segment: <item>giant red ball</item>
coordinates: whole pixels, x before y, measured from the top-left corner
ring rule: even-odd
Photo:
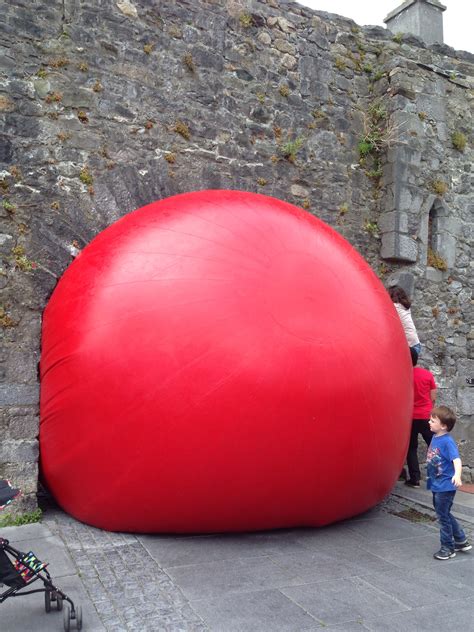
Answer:
[[[404,334],[390,298],[366,262],[340,235],[310,214],[283,201],[256,194],[233,191],[202,191],[170,197],[132,212],[99,234],[65,271],[44,313],[41,364],[41,462],[44,479],[62,507],[81,521],[110,530],[145,532],[203,532],[252,530],[303,525],[319,526],[360,513],[380,501],[390,491],[404,460],[411,415],[412,369]]]

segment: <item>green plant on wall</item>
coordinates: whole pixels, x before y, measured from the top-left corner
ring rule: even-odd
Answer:
[[[293,140],[289,140],[286,142],[279,145],[279,153],[286,159],[293,164],[295,162],[297,153],[299,152],[304,143],[303,137],[299,137]]]
[[[365,158],[371,154],[379,154],[384,147],[389,143],[388,131],[386,123],[387,115],[385,108],[380,101],[375,101],[369,107],[367,112],[363,113],[363,127],[364,125],[363,135],[359,141],[358,146],[360,157]]]
[[[430,266],[442,271],[447,271],[447,262],[435,251],[431,248],[428,248],[427,261],[428,266]]]
[[[466,137],[463,133],[459,131],[455,131],[452,135],[452,143],[454,148],[461,152],[463,152],[466,146]]]
[[[395,143],[397,134],[398,127],[390,123],[387,111],[384,104],[380,99],[376,99],[369,106],[366,112],[362,112],[363,128],[363,133],[359,140],[358,144],[359,162],[365,169],[366,175],[377,183],[383,174],[382,163],[382,155],[385,149]]]
[[[29,272],[37,268],[37,264],[26,256],[24,247],[20,245],[12,248],[12,253],[15,267],[23,272]]]
[[[239,21],[242,27],[245,28],[249,28],[253,26],[254,25],[254,21],[252,15],[244,12],[239,15]]]
[[[440,179],[436,179],[431,182],[431,188],[433,192],[439,196],[443,196],[447,191],[448,190],[448,186],[446,182]]]
[[[11,201],[7,199],[3,199],[2,204],[3,209],[9,213],[12,214],[15,212],[16,208],[14,204],[10,202]]]
[[[184,139],[189,140],[191,137],[190,129],[186,123],[178,119],[175,123],[173,130],[178,134],[184,138]]]
[[[378,237],[379,235],[377,222],[366,219],[365,223],[364,224],[364,230],[370,235],[374,237]]]
[[[3,328],[8,328],[16,326],[17,323],[15,322],[7,312],[4,307],[0,306],[0,326]]]
[[[191,53],[187,52],[183,57],[183,62],[184,64],[190,72],[194,73],[196,69],[195,63]]]

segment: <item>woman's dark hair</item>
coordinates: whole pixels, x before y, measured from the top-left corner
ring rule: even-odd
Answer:
[[[411,302],[403,288],[399,286],[393,286],[388,289],[388,292],[391,298],[394,303],[399,303],[408,310],[411,306]]]

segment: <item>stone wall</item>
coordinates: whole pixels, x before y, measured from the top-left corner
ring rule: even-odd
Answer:
[[[467,388],[464,378],[474,376],[472,286],[473,207],[469,200],[472,156],[472,56],[438,45],[428,48],[414,37],[398,38],[381,28],[360,28],[348,19],[306,9],[294,3],[274,0],[164,0],[159,2],[99,0],[13,0],[2,9],[0,61],[0,256],[0,315],[2,330],[0,405],[1,413],[0,476],[9,476],[26,491],[22,509],[34,507],[37,475],[38,389],[41,313],[56,283],[75,255],[98,233],[127,212],[159,198],[195,189],[226,188],[261,192],[302,206],[336,228],[359,250],[385,282],[401,281],[414,295],[413,313],[425,348],[422,360],[436,375],[441,388],[440,400],[457,408],[461,419],[456,431],[467,468],[474,467],[472,414],[474,389]],[[453,147],[453,133],[468,140],[463,149]],[[360,140],[367,142],[360,155]]]

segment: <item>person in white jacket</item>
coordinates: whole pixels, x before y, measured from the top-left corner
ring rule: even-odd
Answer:
[[[394,304],[401,321],[406,337],[408,345],[411,349],[413,349],[418,357],[421,351],[421,346],[411,313],[411,302],[403,288],[399,286],[393,286],[388,289],[389,294]]]

